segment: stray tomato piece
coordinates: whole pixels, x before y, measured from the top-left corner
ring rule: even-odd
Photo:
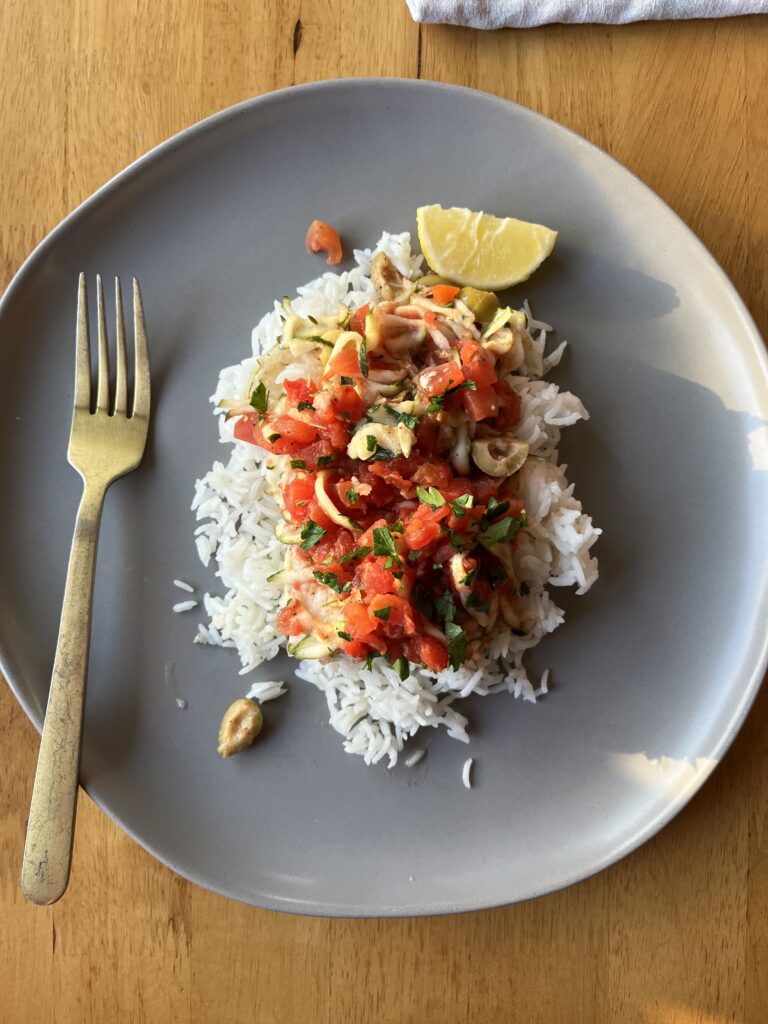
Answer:
[[[448,664],[448,657],[446,645],[437,638],[427,635],[407,639],[403,646],[405,656],[412,662],[422,664],[430,670],[438,672],[446,668]]]
[[[287,512],[294,522],[305,522],[310,513],[310,503],[315,497],[314,482],[307,476],[302,474],[286,485],[283,491],[283,503]]]
[[[306,631],[300,617],[301,607],[296,601],[291,601],[288,605],[279,612],[276,621],[277,628],[282,635],[289,636],[298,636]]]
[[[460,288],[448,285],[435,285],[432,290],[432,296],[435,302],[441,305],[447,305],[453,301],[460,292]]]
[[[368,608],[371,623],[376,624],[386,636],[395,639],[401,639],[405,637],[414,635],[416,631],[416,621],[413,608],[407,600],[394,594],[377,594],[371,601]],[[382,613],[377,617],[376,612]]]
[[[313,253],[322,252],[327,252],[327,264],[332,265],[340,264],[343,254],[341,240],[337,231],[329,224],[320,220],[313,220],[308,229],[305,241],[308,251]]]
[[[496,383],[497,377],[492,359],[478,342],[471,340],[461,342],[460,353],[464,374],[466,378],[474,381],[478,389],[487,388]]]
[[[368,560],[361,565],[358,574],[360,587],[365,596],[380,594],[392,594],[398,591],[398,582],[392,574],[376,561]]]
[[[519,424],[521,416],[521,397],[504,381],[499,380],[494,386],[499,400],[499,411],[496,424],[500,430],[506,430],[515,427]]]
[[[342,613],[345,622],[346,630],[356,640],[363,640],[367,642],[370,635],[375,632],[378,624],[375,619],[372,623],[366,607],[361,601],[351,598],[345,602]]]
[[[283,386],[290,402],[296,406],[303,402],[311,402],[313,396],[316,389],[314,383],[305,379],[297,380],[285,380]]]
[[[350,320],[349,326],[349,330],[364,335],[365,331],[365,323],[366,317],[370,309],[370,304],[366,304],[355,311]]]
[[[433,397],[441,395],[447,391],[459,386],[465,379],[461,369],[453,361],[449,361],[423,371],[419,374],[418,381],[420,390],[428,397]]]
[[[499,409],[499,402],[497,394],[493,387],[478,387],[475,391],[469,390],[463,393],[461,397],[464,408],[473,421],[477,422],[484,419],[497,416]]]
[[[329,363],[326,372],[326,376],[332,375],[358,377],[362,377],[357,349],[353,345],[349,345],[333,357]]]

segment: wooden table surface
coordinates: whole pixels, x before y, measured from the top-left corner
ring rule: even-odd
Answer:
[[[0,1020],[4,1024],[173,1022],[436,1022],[598,1022],[676,1024],[768,1021],[768,692],[762,692],[732,750],[707,786],[663,833],[615,867],[564,892],[497,911],[423,920],[343,921],[283,916],[232,903],[177,878],[130,841],[82,793],[71,885],[62,903],[45,910],[26,905],[17,886],[26,814],[38,738],[5,686],[0,686],[0,866]],[[185,126],[227,105],[278,87],[327,77],[373,75],[409,76],[467,84],[519,101],[573,128],[623,161],[680,213],[726,268],[766,335],[768,323],[768,17],[619,27],[561,26],[484,34],[450,27],[416,27],[400,0],[8,0],[0,6],[0,286],[59,219],[128,162]]]

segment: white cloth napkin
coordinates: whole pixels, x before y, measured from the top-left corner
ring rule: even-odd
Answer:
[[[725,17],[768,12],[768,0],[406,0],[415,21],[426,23],[445,23],[481,29],[494,29],[506,27],[532,27],[552,22],[621,24],[635,21]]]

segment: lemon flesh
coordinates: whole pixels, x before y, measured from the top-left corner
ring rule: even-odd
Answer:
[[[547,227],[511,218],[498,218],[492,215],[456,207],[445,209],[438,205],[418,207],[417,214],[418,235],[423,253],[429,265],[437,274],[458,284],[493,291],[501,290],[528,279],[552,251],[558,234]]]

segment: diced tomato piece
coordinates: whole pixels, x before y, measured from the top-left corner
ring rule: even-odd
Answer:
[[[322,251],[327,253],[327,264],[336,265],[341,262],[343,252],[340,237],[337,231],[329,224],[320,220],[313,220],[308,229],[305,240],[308,251],[316,253]]]
[[[476,504],[486,505],[491,496],[496,496],[502,481],[498,478],[494,478],[484,474],[479,474],[471,479],[470,484],[470,488],[475,497]]]
[[[267,437],[264,436],[258,414],[244,414],[236,421],[234,429],[234,435],[236,439],[248,442],[263,448],[275,454],[294,454],[301,449],[303,443],[290,435],[293,431],[293,425],[299,422],[289,417],[280,417],[275,421],[267,426]],[[287,425],[287,433],[274,427],[274,422],[289,421]],[[302,422],[298,428],[304,427],[311,434],[309,443],[317,436],[315,430]],[[295,433],[301,433],[300,429]]]
[[[279,612],[276,621],[277,628],[282,635],[289,636],[296,636],[305,632],[306,628],[303,624],[300,617],[301,607],[297,601],[291,601],[288,605]]]
[[[460,288],[448,285],[435,285],[432,289],[432,296],[435,302],[441,305],[447,305],[452,302],[460,292]]]
[[[354,640],[352,641],[345,641],[342,646],[343,652],[352,658],[363,659],[368,655],[368,646],[362,640]]]
[[[474,381],[479,389],[490,387],[498,380],[492,359],[479,343],[473,340],[468,340],[461,343],[460,354],[465,377]]]
[[[336,415],[352,423],[357,422],[365,413],[366,405],[353,386],[342,385],[334,390],[331,401],[331,407]]]
[[[281,439],[287,440],[299,446],[311,445],[317,438],[317,430],[311,425],[287,415],[264,422],[263,431],[268,442],[272,436],[279,435]]]
[[[371,623],[378,625],[386,636],[396,639],[414,635],[416,631],[416,620],[413,607],[406,599],[394,594],[377,594],[371,601],[368,608]],[[378,617],[374,613],[378,611],[385,614],[386,618]]]
[[[411,550],[423,550],[438,540],[441,534],[440,522],[448,516],[450,511],[449,507],[445,505],[435,510],[426,504],[421,504],[406,524],[403,536],[406,546]]]
[[[435,327],[437,323],[437,314],[430,310],[426,310],[423,315],[424,322],[430,327]]]
[[[466,411],[473,421],[477,422],[484,419],[496,416],[499,411],[499,402],[497,394],[493,387],[479,387],[475,390],[468,390],[462,393],[461,400]]]
[[[283,385],[290,402],[295,406],[303,402],[310,402],[317,388],[314,383],[305,379],[298,380],[284,380]]]
[[[309,477],[302,474],[286,485],[283,491],[283,503],[287,512],[294,522],[305,522],[310,513],[310,502],[315,498],[314,483]]]
[[[377,560],[367,560],[359,567],[356,577],[359,581],[359,585],[364,594],[369,597],[378,594],[395,594],[399,588],[398,582],[391,572],[387,570]]]
[[[505,430],[518,426],[521,416],[521,398],[504,380],[496,383],[495,388],[499,401],[499,411],[495,425],[501,430]]]
[[[433,456],[427,461],[423,461],[413,473],[411,479],[414,484],[434,486],[441,491],[451,483],[453,475],[450,465],[443,459],[438,456]]]
[[[358,377],[362,377],[359,361],[359,357],[357,349],[352,345],[348,345],[338,353],[329,361],[326,372],[326,376],[331,375]]]
[[[439,672],[446,668],[448,663],[448,657],[446,645],[436,638],[428,635],[408,638],[403,645],[405,655],[409,661],[423,665],[433,671]]]
[[[371,620],[366,607],[362,602],[350,597],[344,604],[342,611],[347,631],[354,639],[367,641],[368,637],[375,632],[378,626],[378,620]]]
[[[329,422],[317,425],[318,434],[328,443],[335,455],[345,451],[349,441],[351,430],[351,424],[345,422],[340,420],[333,419]]]
[[[357,309],[350,319],[349,329],[362,335],[365,333],[365,323],[366,317],[370,309],[370,304],[365,304],[365,305]]]
[[[465,379],[460,367],[454,361],[449,361],[423,371],[418,376],[419,389],[428,397],[432,397],[442,395],[447,391],[459,386]]]

